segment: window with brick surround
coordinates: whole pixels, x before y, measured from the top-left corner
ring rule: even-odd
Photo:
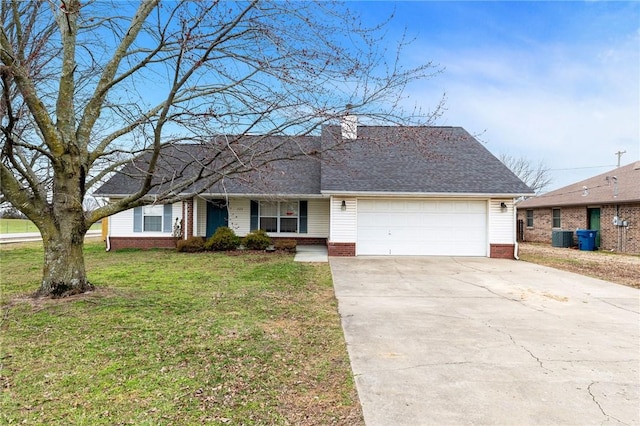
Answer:
[[[526,210],[526,226],[529,227],[533,227],[534,225],[534,221],[533,210]]]
[[[561,226],[561,209],[559,208],[553,208],[552,211],[552,227],[555,228],[560,228]]]

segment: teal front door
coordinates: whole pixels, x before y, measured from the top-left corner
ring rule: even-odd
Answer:
[[[228,211],[226,202],[223,200],[207,200],[207,206],[206,237],[208,238],[212,236],[219,227],[224,226],[228,226]]]
[[[587,208],[588,220],[588,229],[592,230],[596,230],[598,231],[596,235],[595,244],[596,247],[600,247],[601,234],[600,217],[600,208]]]

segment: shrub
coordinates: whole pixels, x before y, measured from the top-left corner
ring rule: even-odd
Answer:
[[[204,250],[204,241],[202,237],[193,236],[185,240],[178,240],[176,244],[176,250],[179,252],[184,252],[189,253],[200,252]]]
[[[233,230],[227,227],[219,227],[214,234],[205,242],[204,247],[207,250],[224,251],[237,249],[241,242],[241,238],[237,236]]]
[[[279,251],[285,251],[291,253],[296,253],[297,241],[292,239],[284,239],[282,240],[276,240],[274,243],[274,248]]]
[[[248,234],[243,240],[243,244],[247,249],[254,250],[264,250],[271,245],[271,239],[264,230],[257,230]]]

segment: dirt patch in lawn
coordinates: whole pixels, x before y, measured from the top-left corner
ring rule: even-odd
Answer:
[[[636,288],[640,288],[640,256],[600,251],[583,251],[570,248],[561,248],[553,247],[547,244],[525,243],[519,243],[519,256],[521,260],[552,267]]]

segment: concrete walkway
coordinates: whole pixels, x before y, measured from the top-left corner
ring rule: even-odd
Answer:
[[[497,425],[565,425],[640,424],[640,292],[635,289],[524,262],[485,258],[383,257],[331,258],[330,263],[353,371],[367,426],[488,424]]]
[[[293,261],[300,262],[317,262],[326,263],[328,262],[327,247],[319,245],[298,245],[296,248],[296,253]]]

